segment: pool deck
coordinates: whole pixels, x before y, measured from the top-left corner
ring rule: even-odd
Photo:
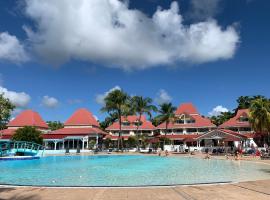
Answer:
[[[197,200],[220,199],[228,199],[232,200],[236,199],[255,200],[255,199],[262,200],[270,200],[270,180],[266,180],[262,181],[256,181],[230,184],[208,185],[187,186],[165,187],[139,188],[49,188],[27,187],[0,187],[0,200],[50,200],[52,199],[57,200],[63,199],[68,200],[155,200]]]
[[[253,200],[257,199],[259,200],[270,199],[270,180],[261,180],[257,181],[252,181],[246,182],[225,184],[205,185],[182,186],[162,187],[128,188],[55,188],[33,187],[26,187],[0,186],[0,200],[52,200],[50,199],[58,200],[62,199],[69,200],[155,200],[195,200],[222,199],[231,200],[238,199]],[[259,158],[243,157],[242,160],[247,160],[253,162],[258,162],[266,164],[270,164],[270,160],[259,160]],[[217,156],[213,156],[213,158],[221,159],[225,159],[225,157]],[[205,155],[195,155],[194,157],[202,157]]]

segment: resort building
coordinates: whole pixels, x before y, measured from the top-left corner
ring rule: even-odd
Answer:
[[[128,139],[129,136],[135,136],[137,132],[138,135],[142,135],[150,137],[154,135],[154,131],[156,130],[155,126],[153,126],[151,122],[146,119],[146,116],[142,115],[140,120],[139,121],[139,116],[133,115],[129,116],[123,116],[121,119],[122,123],[121,126],[122,132],[122,136],[124,140]],[[106,131],[110,132],[108,136],[107,134],[107,138],[109,138],[113,140],[117,140],[119,135],[120,126],[118,121],[117,121],[113,123],[113,124],[106,128]],[[139,127],[138,125],[139,122]]]
[[[217,128],[212,124],[210,120],[199,115],[196,109],[191,103],[180,105],[175,113],[176,119],[168,125],[169,130],[166,137],[172,141],[172,145],[167,145],[167,150],[175,151],[175,150],[179,151],[181,146],[183,149],[200,150],[204,151],[206,148],[210,151],[217,151],[217,149],[230,150],[241,147],[242,148],[249,148],[253,146],[255,147],[258,145],[254,142],[255,134],[251,129],[250,124],[248,120],[248,109],[243,109],[238,111],[234,117],[225,122]],[[160,131],[160,137],[164,137],[165,122],[157,127]]]
[[[99,124],[91,112],[86,109],[78,109],[64,124],[64,128],[56,130],[44,135],[43,136],[46,149],[58,150],[59,149],[75,149],[79,148],[85,150],[83,149],[88,149],[89,141],[91,140],[95,141],[95,146],[97,148],[102,139],[107,133],[100,129]]]
[[[251,126],[249,122],[248,116],[249,114],[249,110],[247,109],[239,109],[234,117],[233,117],[219,126],[219,128],[223,129],[227,129],[240,133],[251,133],[252,131]]]
[[[195,107],[192,103],[184,103],[179,106],[175,112],[175,119],[171,121],[168,125],[168,128],[166,137],[170,139],[172,141],[172,145],[185,145],[192,146],[197,145],[196,140],[198,136],[210,131],[216,129],[216,126],[212,123],[210,119],[201,116]],[[166,125],[166,123],[164,122],[158,126],[157,129],[158,129],[160,133],[160,137],[164,137],[165,133]]]
[[[48,128],[49,128],[45,121],[42,118],[37,112],[30,110],[26,110],[22,112],[7,124],[7,129],[1,130],[0,131],[0,141],[8,141],[10,140],[12,136],[18,128],[22,128],[26,126],[30,126],[35,127],[43,133],[47,133],[49,131]]]

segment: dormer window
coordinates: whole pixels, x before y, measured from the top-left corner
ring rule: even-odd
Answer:
[[[247,116],[240,116],[239,118],[239,122],[248,122],[249,120]]]
[[[175,123],[180,124],[184,124],[184,120],[182,119],[177,119],[176,121],[175,119]]]
[[[186,124],[195,123],[195,120],[189,116],[184,114],[179,118],[175,120],[176,125],[177,124]]]
[[[130,122],[126,121],[124,121],[123,123],[122,121],[122,126],[130,126]]]
[[[135,121],[134,124],[136,126],[141,126],[142,124],[142,122],[140,121]]]

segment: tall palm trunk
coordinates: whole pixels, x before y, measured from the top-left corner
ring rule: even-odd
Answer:
[[[167,136],[168,124],[170,122],[166,121],[165,128],[165,136],[163,144],[163,151],[165,148],[166,136]]]
[[[120,141],[122,144],[121,139],[122,141],[121,135],[122,137],[122,125],[121,112],[118,113],[119,117],[119,121],[118,119],[119,123],[119,128],[118,141],[117,148],[119,151],[120,147]]]
[[[139,150],[140,146],[140,138],[139,140],[140,136],[139,138],[138,135],[138,131],[140,124],[142,114],[140,112],[139,117],[139,118],[136,129],[136,133],[135,131],[137,137],[138,137],[138,147],[137,149]]]

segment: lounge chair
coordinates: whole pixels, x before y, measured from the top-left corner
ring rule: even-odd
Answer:
[[[269,160],[270,159],[270,155],[268,154],[262,154],[261,156],[261,160]]]
[[[65,154],[70,154],[69,149],[70,148],[66,148]]]

